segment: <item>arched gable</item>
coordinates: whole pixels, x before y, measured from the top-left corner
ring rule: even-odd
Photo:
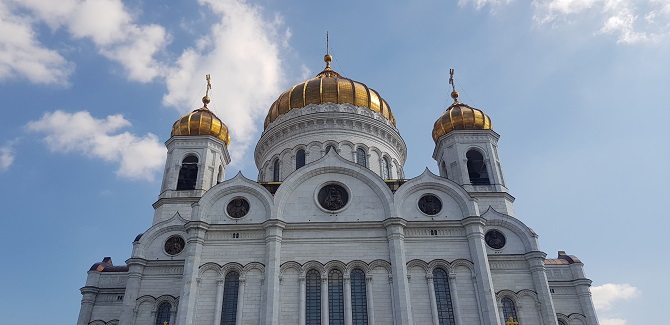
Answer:
[[[513,234],[523,246],[524,251],[518,251],[519,249],[514,247],[514,245],[508,245],[500,250],[504,253],[525,253],[539,250],[539,247],[537,239],[537,234],[518,219],[498,212],[491,207],[481,216],[486,220],[485,231],[494,228],[499,229],[503,228]],[[512,239],[513,240],[515,238],[507,238],[508,242]],[[488,245],[486,249],[490,249]]]
[[[270,218],[273,202],[272,194],[265,188],[256,182],[252,181],[245,177],[240,172],[235,177],[217,185],[205,193],[195,206],[194,213],[192,217],[194,221],[203,221],[212,224],[226,224],[261,223]],[[243,197],[248,201],[250,206],[248,214],[242,218],[236,219],[229,217],[225,211],[227,205],[229,201],[238,197]]]

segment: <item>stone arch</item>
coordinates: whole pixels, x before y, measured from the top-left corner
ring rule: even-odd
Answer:
[[[372,270],[378,267],[384,268],[388,273],[389,275],[390,276],[392,272],[391,266],[389,262],[384,260],[383,260],[378,259],[371,262],[370,262],[368,266],[369,270]]]
[[[155,299],[155,306],[154,310],[163,303],[167,302],[168,303],[176,310],[177,306],[178,308],[179,299],[170,295],[162,295]]]
[[[496,298],[496,302],[500,305],[503,298],[508,298],[510,299],[515,303],[513,304],[518,305],[518,297],[516,293],[512,291],[507,289],[502,289],[504,290],[501,290],[495,294]]]
[[[360,269],[367,275],[369,272],[369,265],[363,261],[359,260],[356,260],[348,262],[344,271],[347,275],[350,275],[353,270],[356,269]]]
[[[223,185],[216,188],[216,189],[207,191],[198,202],[197,215],[191,217],[194,220],[198,220],[207,222],[206,218],[209,214],[212,207],[217,201],[227,195],[235,193],[244,193],[253,196],[260,201],[261,201],[268,217],[272,215],[272,207],[274,204],[272,194],[264,187],[255,182],[250,180],[239,172],[236,176],[222,183]]]
[[[155,305],[156,300],[157,299],[152,296],[148,295],[144,295],[136,299],[136,309],[140,304],[145,303],[149,303],[153,305]],[[153,309],[155,309],[154,307]]]
[[[427,263],[425,261],[417,259],[415,259],[408,262],[407,263],[407,269],[409,270],[410,268],[417,267],[421,268],[427,275],[429,267]]]
[[[568,316],[564,314],[560,313],[557,313],[556,316],[558,321],[562,321],[564,325],[565,324],[568,325],[570,322],[570,320]],[[560,325],[560,323],[558,324]]]
[[[336,269],[341,271],[344,273],[347,266],[346,264],[340,261],[329,261],[324,265],[324,269],[325,273],[329,273],[331,270]]]
[[[454,272],[457,267],[465,267],[469,269],[472,275],[475,275],[474,265],[471,261],[463,259],[458,259],[456,260],[455,260],[450,263],[451,267]]]
[[[198,277],[200,277],[207,271],[214,271],[216,272],[218,277],[222,276],[221,270],[221,266],[216,263],[212,262],[208,262],[202,265],[201,265],[198,271]]]
[[[454,272],[451,265],[448,261],[441,259],[437,259],[433,260],[428,263],[427,274],[428,274],[432,275],[434,270],[437,268],[441,268],[445,270],[446,271],[448,275],[450,275],[454,274]]]
[[[301,274],[301,276],[305,276],[308,271],[312,269],[313,269],[317,270],[323,277],[325,270],[324,266],[320,262],[311,260],[313,261],[311,261],[306,262],[302,267]]]
[[[236,262],[229,262],[224,265],[221,269],[221,271],[220,275],[221,279],[225,279],[226,275],[230,272],[234,271],[238,273],[241,276],[243,273],[244,267],[240,264]]]
[[[289,261],[282,264],[281,263],[280,270],[280,274],[282,274],[287,270],[292,268],[298,271],[299,273],[302,272],[302,266],[298,263],[294,261]]]
[[[587,324],[587,320],[585,316],[585,315],[577,313],[573,313],[568,316],[569,321],[568,324],[572,324],[570,323],[574,320],[578,320],[583,324]]]
[[[243,267],[241,275],[247,276],[246,275],[247,273],[253,269],[259,270],[262,275],[266,274],[265,273],[265,268],[263,264],[256,262],[250,262]]]

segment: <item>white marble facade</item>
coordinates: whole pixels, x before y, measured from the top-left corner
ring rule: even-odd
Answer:
[[[83,295],[78,325],[97,324],[150,325],[166,322],[179,325],[260,324],[314,324],[319,315],[321,324],[327,324],[334,313],[333,324],[453,324],[457,325],[504,324],[510,307],[520,325],[598,324],[589,292],[590,280],[585,277],[580,260],[560,251],[558,258],[550,259],[538,247],[537,235],[514,214],[512,197],[507,191],[497,151],[498,134],[490,130],[455,130],[438,139],[434,155],[440,169],[440,176],[429,171],[407,180],[403,171],[407,150],[396,126],[366,107],[328,103],[291,111],[270,124],[261,136],[254,155],[259,171],[258,182],[239,174],[223,182],[226,165],[230,162],[225,142],[211,136],[173,136],[167,143],[168,153],[162,189],[155,207],[154,224],[133,242],[132,256],[121,266],[114,266],[110,258],[94,264],[81,291]],[[475,185],[469,183],[466,152],[474,148],[482,152],[491,184]],[[197,182],[194,190],[175,190],[182,162],[187,155],[197,156]],[[332,183],[341,186],[349,197],[335,210],[324,208],[318,192]],[[425,213],[418,204],[426,194],[438,200],[442,207]],[[504,236],[504,246],[493,249],[484,236],[493,229]],[[305,165],[296,169],[296,151],[306,152]],[[360,147],[366,155],[365,165],[360,164],[356,153]],[[275,160],[279,160],[279,182],[273,182]],[[241,199],[246,202],[244,217],[235,206]],[[333,279],[339,273],[341,284]]]

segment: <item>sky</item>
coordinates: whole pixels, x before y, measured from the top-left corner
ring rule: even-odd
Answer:
[[[270,105],[283,91],[323,70],[327,31],[335,70],[378,91],[390,105],[409,151],[404,171],[408,178],[419,176],[426,167],[437,174],[430,129],[451,102],[448,69],[453,68],[461,101],[487,112],[500,139],[500,158],[518,218],[539,233],[541,249],[554,259],[560,249],[583,260],[586,274],[593,282],[594,300],[601,325],[667,324],[668,254],[661,251],[667,246],[670,152],[667,124],[670,119],[670,0],[504,0],[404,1],[190,0],[186,1],[112,0],[0,0],[0,194],[4,256],[0,273],[0,324],[75,324],[88,268],[109,255],[118,266],[131,256],[132,240],[152,224],[153,207],[158,196],[171,124],[182,115],[200,107],[205,90],[205,74],[212,74],[211,108],[231,129],[231,162],[225,178],[241,173],[254,180],[258,173],[252,155]]]

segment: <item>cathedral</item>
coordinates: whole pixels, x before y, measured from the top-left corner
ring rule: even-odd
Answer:
[[[326,68],[314,77],[283,92],[269,108],[253,157],[259,172],[256,181],[239,174],[225,180],[230,136],[225,122],[208,109],[210,80],[202,107],[178,119],[172,127],[160,193],[155,204],[152,226],[134,239],[131,257],[122,265],[115,265],[108,256],[90,267],[84,287],[77,325],[271,325],[379,324],[386,325],[432,324],[437,325],[598,325],[598,321],[581,260],[562,251],[553,259],[538,249],[538,235],[514,214],[514,197],[508,191],[498,151],[498,134],[494,132],[489,115],[460,101],[457,90],[452,91],[453,103],[435,121],[432,132],[438,176],[427,169],[421,175],[407,179],[403,170],[408,153],[389,105],[380,93],[360,82],[346,78],[330,68],[331,55],[324,56]]]

